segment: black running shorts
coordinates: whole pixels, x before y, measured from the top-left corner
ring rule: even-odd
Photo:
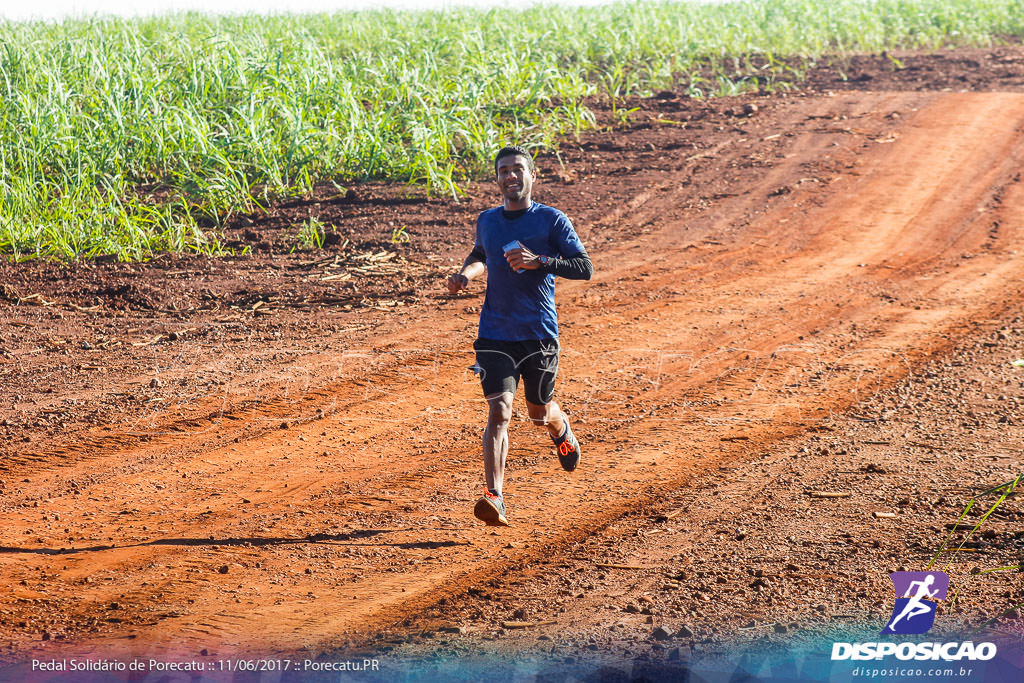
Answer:
[[[560,351],[558,339],[519,341],[515,342],[501,341],[479,338],[474,343],[477,367],[480,371],[481,383],[485,397],[505,392],[515,393],[521,375],[523,380],[526,401],[538,405],[548,404],[553,398]]]

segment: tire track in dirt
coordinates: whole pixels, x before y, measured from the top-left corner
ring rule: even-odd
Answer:
[[[496,534],[477,526],[469,512],[481,484],[478,445],[483,410],[462,346],[472,335],[473,315],[457,315],[469,297],[441,305],[441,312],[388,338],[390,350],[367,352],[362,365],[307,397],[265,401],[249,423],[276,422],[329,400],[335,412],[231,441],[206,435],[169,438],[128,453],[99,453],[26,482],[11,497],[0,571],[14,590],[4,601],[12,613],[57,610],[67,615],[68,644],[34,645],[28,631],[6,629],[11,651],[158,654],[265,652],[336,647],[494,572],[495,563],[513,567],[581,537],[667,486],[674,486],[865,397],[1012,300],[1020,299],[1024,268],[1014,252],[1024,246],[1019,165],[1024,159],[1024,95],[868,94],[808,100],[793,105],[792,117],[829,114],[863,117],[892,109],[919,110],[879,133],[826,128],[800,137],[761,181],[692,222],[664,217],[674,202],[670,184],[649,188],[612,219],[651,227],[647,236],[595,252],[599,275],[595,282],[559,284],[566,350],[559,394],[585,439],[584,468],[570,477],[560,472],[541,434],[518,418],[513,427],[507,492],[513,526]],[[852,161],[853,169],[805,183],[804,167],[832,154]],[[61,545],[91,549],[51,555]]]

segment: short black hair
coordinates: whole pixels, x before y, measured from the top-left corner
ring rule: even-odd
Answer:
[[[495,172],[497,175],[498,161],[506,156],[523,156],[527,161],[528,170],[532,173],[535,173],[533,159],[531,154],[524,148],[518,145],[513,145],[504,147],[498,151],[494,159],[494,166]]]

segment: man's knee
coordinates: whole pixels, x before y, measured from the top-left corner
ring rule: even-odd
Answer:
[[[487,397],[489,408],[489,423],[496,426],[506,426],[511,421],[513,409],[513,395],[506,392],[495,396]]]

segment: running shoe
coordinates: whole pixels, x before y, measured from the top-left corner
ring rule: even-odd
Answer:
[[[570,472],[576,469],[580,460],[580,444],[570,428],[568,420],[563,417],[566,429],[561,437],[553,438],[554,443],[558,451],[558,455],[560,463],[564,470]]]
[[[489,526],[508,526],[508,522],[506,516],[506,509],[502,497],[487,490],[481,498],[477,502],[474,508],[474,515]]]

